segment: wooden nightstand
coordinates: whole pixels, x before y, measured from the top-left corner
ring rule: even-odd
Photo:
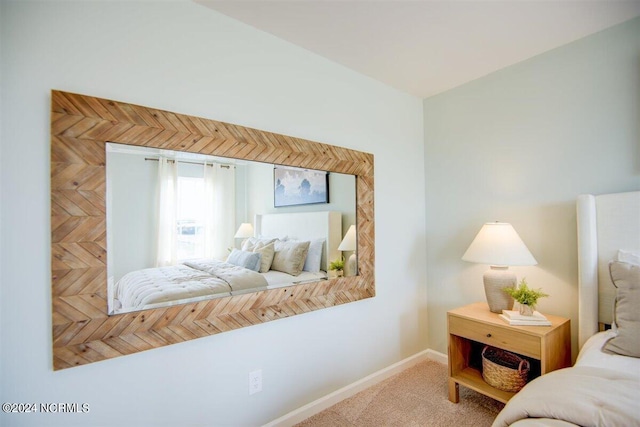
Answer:
[[[449,400],[455,403],[459,402],[459,384],[502,402],[506,403],[515,393],[507,392],[495,388],[486,383],[482,377],[480,353],[484,344],[503,349],[526,357],[531,363],[530,379],[537,376],[571,365],[571,343],[570,320],[559,316],[544,315],[552,322],[551,326],[509,326],[495,313],[490,312],[486,303],[477,303],[452,310],[447,313],[449,341]]]

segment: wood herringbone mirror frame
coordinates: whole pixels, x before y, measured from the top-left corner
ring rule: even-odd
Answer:
[[[373,155],[343,148],[216,121],[104,99],[52,90],[51,99],[51,222],[53,369],[57,370],[90,363],[159,347],[375,296],[374,271],[374,190]],[[358,276],[305,284],[188,304],[109,316],[107,312],[105,142],[112,142],[221,156],[356,175],[358,248]]]

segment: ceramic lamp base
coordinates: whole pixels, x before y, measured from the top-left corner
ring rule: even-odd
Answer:
[[[507,287],[515,288],[516,282],[516,275],[512,272],[508,270],[508,267],[495,266],[491,266],[490,270],[486,271],[483,277],[485,292],[490,311],[496,313],[502,313],[502,310],[512,310],[514,303],[513,298],[502,290]]]
[[[356,276],[357,274],[357,258],[355,252],[348,258],[348,260],[345,266],[345,276]]]

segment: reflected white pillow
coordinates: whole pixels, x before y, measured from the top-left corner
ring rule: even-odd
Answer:
[[[261,254],[257,253],[233,249],[226,261],[227,263],[246,268],[257,272],[260,270],[261,262]]]

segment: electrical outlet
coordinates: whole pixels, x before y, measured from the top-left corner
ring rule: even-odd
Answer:
[[[251,395],[262,391],[262,370],[260,369],[249,373],[249,395]]]

